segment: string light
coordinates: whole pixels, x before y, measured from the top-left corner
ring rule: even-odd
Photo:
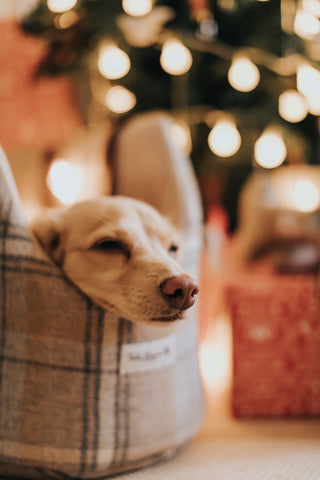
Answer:
[[[307,12],[312,14],[318,17],[320,17],[320,4],[319,0],[302,0],[302,9]]]
[[[190,154],[192,149],[192,142],[191,138],[190,131],[187,125],[181,123],[173,122],[171,126],[171,132],[174,140],[179,147],[188,154]]]
[[[121,86],[114,86],[109,89],[106,95],[105,99],[105,103],[108,108],[113,112],[118,114],[122,114],[127,112],[135,106],[136,102],[136,97],[132,92],[125,88]]]
[[[77,23],[79,19],[79,15],[74,11],[68,11],[61,14],[62,15],[57,15],[54,19],[54,25],[59,29],[65,29],[69,28]]]
[[[320,197],[319,192],[317,188],[314,183],[308,180],[297,180],[294,186],[294,199],[297,209],[303,212],[311,212],[319,208],[320,202]]]
[[[309,95],[306,99],[308,107],[308,111],[313,115],[318,116],[320,115],[320,98],[318,93],[314,92],[314,94],[313,95]]]
[[[192,56],[190,51],[180,41],[175,39],[171,39],[164,42],[160,58],[160,63],[163,69],[168,73],[172,75],[180,75],[184,74],[191,68],[192,62]]]
[[[299,65],[297,69],[297,88],[299,92],[308,97],[314,92],[319,92],[320,88],[320,74],[318,70],[313,67],[309,64],[305,62]]]
[[[71,204],[77,199],[84,183],[84,177],[83,173],[80,169],[68,162],[62,159],[57,159],[51,164],[47,178],[47,184],[52,194],[63,204]]]
[[[309,64],[307,63],[303,63],[298,66],[297,71],[297,88],[300,93],[306,98],[307,103],[309,112],[314,115],[320,115],[320,100],[319,96],[320,86],[320,72]]]
[[[248,92],[253,90],[258,84],[260,79],[260,75],[259,71],[257,67],[249,58],[242,56],[235,56],[232,61],[231,67],[228,72],[228,79],[231,86],[235,89],[242,92]]]
[[[137,17],[138,16],[142,16],[147,14],[151,12],[152,8],[152,0],[123,0],[122,3],[123,10],[129,15]]]
[[[99,51],[98,66],[100,72],[105,78],[115,80],[123,77],[130,71],[131,64],[129,56],[122,50],[116,46],[108,44],[101,47]]]
[[[239,149],[241,145],[241,138],[240,134],[235,125],[234,122],[227,120],[218,120],[213,128],[210,132],[208,138],[208,142],[210,150],[216,155],[223,157],[228,157],[234,155]]]
[[[294,32],[302,38],[307,40],[312,38],[320,33],[320,23],[318,19],[311,13],[301,10],[297,11],[294,22]]]
[[[275,131],[270,130],[264,132],[255,143],[254,151],[255,159],[256,163],[261,166],[265,168],[270,169],[275,168],[279,166],[283,163],[285,159],[287,154],[287,150],[283,140],[281,136]]]
[[[47,5],[49,9],[50,10],[55,13],[60,13],[65,12],[73,8],[74,8],[77,3],[77,0],[47,0]]]
[[[281,117],[290,122],[294,123],[302,121],[308,113],[308,108],[307,103],[304,97],[300,93],[293,89],[289,89],[281,94],[279,98],[278,106]]]

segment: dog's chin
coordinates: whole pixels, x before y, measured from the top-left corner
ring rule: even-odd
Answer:
[[[183,312],[180,312],[180,311],[172,315],[162,316],[157,317],[153,317],[149,320],[153,323],[170,323],[178,320],[182,320],[184,317]]]
[[[170,323],[184,319],[184,311],[179,311],[181,310],[175,312],[170,315],[168,314],[151,317],[150,316],[146,316],[142,314],[135,318],[130,314],[127,314],[115,306],[104,299],[99,298],[95,298],[94,301],[99,305],[105,309],[115,313],[121,317],[136,323],[150,324],[155,325],[162,325]]]

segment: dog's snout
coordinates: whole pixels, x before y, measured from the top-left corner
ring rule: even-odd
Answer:
[[[199,293],[199,288],[196,282],[192,278],[187,275],[179,275],[181,276],[176,276],[165,279],[160,285],[160,289],[164,297],[171,307],[180,308],[178,309],[184,310],[190,308],[194,304],[195,300],[195,295]]]

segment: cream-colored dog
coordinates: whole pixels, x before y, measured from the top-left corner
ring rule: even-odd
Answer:
[[[44,249],[75,285],[94,301],[101,306],[133,321],[152,324],[168,322],[183,318],[184,311],[193,305],[199,287],[192,278],[181,268],[176,259],[178,247],[177,236],[169,222],[150,206],[140,201],[129,198],[128,197],[104,197],[76,204],[68,209],[54,212],[51,216],[36,220],[32,226],[32,230]]]

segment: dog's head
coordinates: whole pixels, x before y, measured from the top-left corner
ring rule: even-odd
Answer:
[[[133,321],[152,324],[163,323],[181,319],[186,309],[193,305],[199,287],[190,276],[186,274],[177,261],[178,249],[178,236],[169,222],[150,206],[140,201],[118,196],[104,197],[76,204],[68,209],[55,212],[47,217],[36,220],[32,226],[32,230],[46,252],[65,273],[76,286],[99,305]]]

